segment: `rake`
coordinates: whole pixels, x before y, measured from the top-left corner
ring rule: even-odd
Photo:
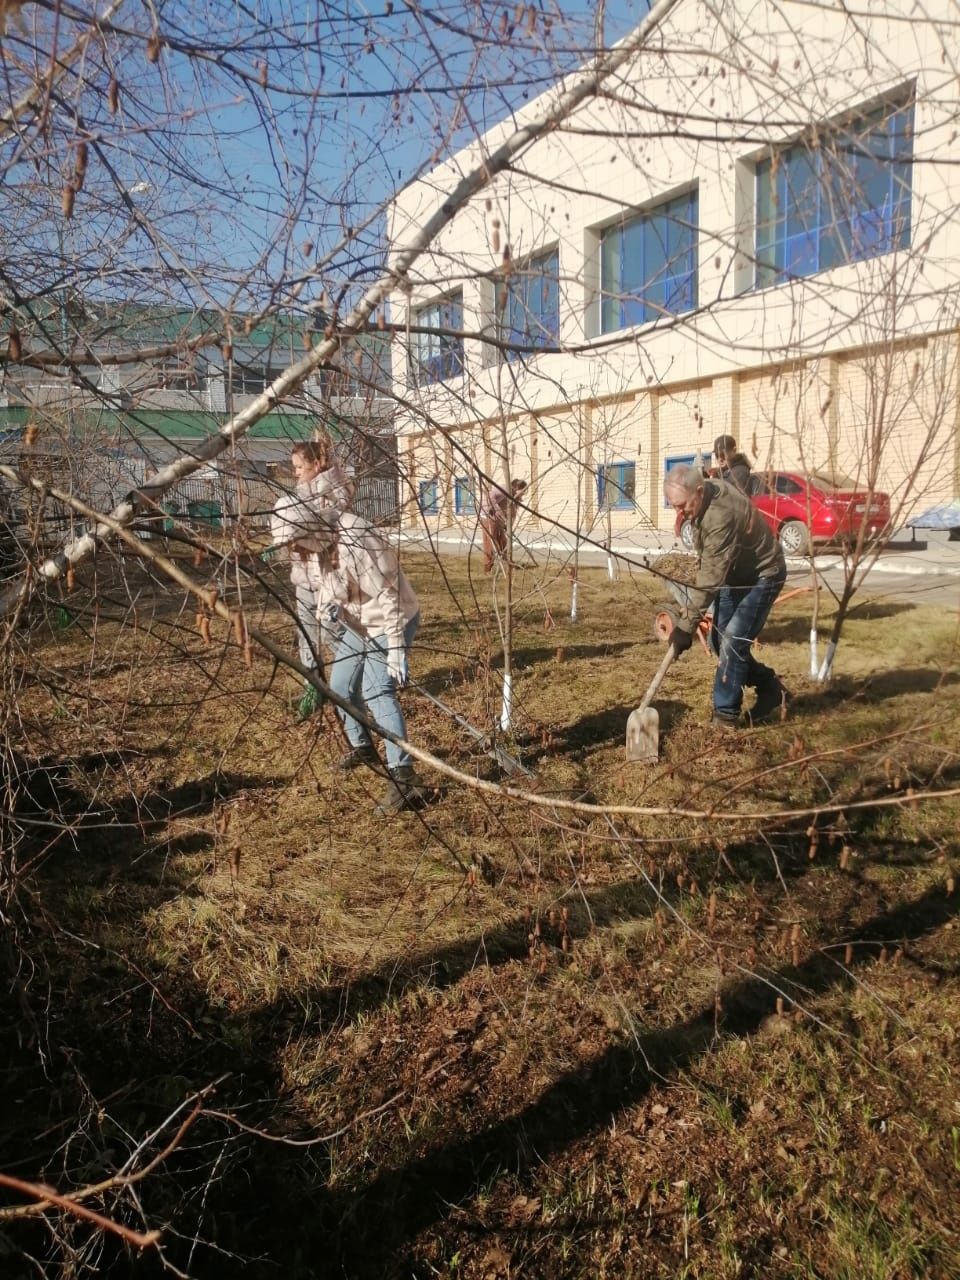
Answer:
[[[535,777],[534,773],[497,743],[491,734],[485,734],[452,708],[422,686],[408,677],[406,686],[418,693],[451,719],[479,744],[484,753],[490,756],[508,776],[522,774],[528,777]],[[387,651],[374,639],[371,644],[385,657]],[[355,635],[360,635],[354,628],[348,627],[341,618],[339,623]]]

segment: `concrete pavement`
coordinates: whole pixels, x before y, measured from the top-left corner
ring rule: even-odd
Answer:
[[[953,540],[947,530],[926,530],[918,537],[910,530],[897,531],[869,567],[869,574],[950,579],[960,578],[960,538]],[[622,561],[639,565],[668,554],[687,554],[678,539],[671,534],[653,530],[641,530],[613,542],[611,549],[613,555]],[[563,532],[545,537],[541,531],[527,530],[521,525],[516,534],[517,546],[539,561],[567,563],[574,557],[574,538]],[[446,554],[480,554],[479,537],[475,540],[470,533],[451,529],[430,538],[424,533],[402,530],[399,536],[402,542],[427,548],[431,546]],[[579,562],[584,565],[604,565],[608,553],[598,538],[579,542]],[[842,571],[843,555],[825,547],[815,556],[814,565],[823,573]],[[809,571],[810,561],[802,557],[792,557],[787,562],[789,572]]]

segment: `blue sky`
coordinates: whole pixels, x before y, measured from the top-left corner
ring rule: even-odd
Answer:
[[[554,6],[542,0],[532,35],[524,15],[511,39],[510,28],[517,7],[486,4],[485,12],[499,20],[485,26],[484,8],[452,0],[424,9],[397,3],[395,13],[386,15],[383,4],[365,8],[356,0],[344,0],[340,19],[325,5],[324,49],[304,58],[300,69],[295,54],[283,71],[289,83],[313,77],[321,96],[316,102],[298,101],[282,94],[269,95],[277,113],[277,138],[269,154],[264,148],[262,124],[249,105],[224,107],[221,119],[229,122],[230,140],[223,157],[237,171],[238,187],[250,204],[250,245],[237,238],[228,250],[240,266],[261,234],[289,215],[292,193],[288,173],[303,167],[310,177],[289,243],[300,246],[307,240],[320,249],[339,238],[345,225],[357,225],[426,166],[467,142],[477,128],[488,128],[588,58],[594,46],[595,8],[579,0]],[[617,0],[606,7],[605,43],[620,39],[639,22],[648,7],[646,0]],[[356,249],[366,263],[340,262],[342,270],[355,270],[367,278],[380,269],[375,244],[380,231],[360,238]],[[275,0],[277,31],[288,30],[295,40],[290,0]],[[474,23],[470,32],[462,32],[468,17]],[[507,34],[503,29],[503,14],[509,14]],[[292,163],[284,170],[283,151]]]
[[[330,280],[356,285],[381,271],[383,244],[380,224],[356,236],[348,234],[417,174],[587,60],[594,48],[595,9],[583,0],[538,0],[534,7],[495,0],[440,0],[426,8],[407,0],[254,0],[246,7],[229,0],[170,0],[162,7],[162,27],[168,43],[154,64],[144,59],[138,34],[103,49],[121,83],[121,111],[109,113],[102,89],[75,84],[86,128],[98,136],[98,148],[72,220],[60,217],[60,195],[75,154],[76,124],[68,106],[57,118],[58,132],[41,157],[40,181],[27,152],[11,158],[4,187],[7,223],[19,241],[39,240],[47,287],[58,288],[65,271],[86,288],[122,296],[164,296],[196,306],[228,303],[235,288],[240,309],[268,299],[283,305],[290,286],[331,246],[348,239],[352,247],[331,265]],[[647,11],[647,0],[614,0],[606,10],[605,40],[608,45],[625,35]],[[22,291],[29,296],[45,287],[26,254]],[[14,52],[27,58],[31,39],[17,30],[7,34]],[[131,18],[149,30],[149,12]],[[254,266],[250,289],[242,284]]]

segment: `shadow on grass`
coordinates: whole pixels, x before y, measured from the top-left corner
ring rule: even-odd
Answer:
[[[531,668],[547,663],[554,664],[557,659],[558,650],[562,652],[563,662],[588,659],[614,657],[635,647],[635,641],[598,642],[594,644],[569,644],[560,636],[551,647],[525,647],[521,644],[516,645],[513,651],[514,673],[522,675]],[[420,682],[427,691],[442,699],[467,683],[475,681],[477,673],[476,668],[464,660],[455,665],[433,667]],[[491,656],[489,671],[501,671],[503,666],[503,653],[497,653]]]
[[[693,1017],[643,1036],[636,1044],[618,1044],[558,1080],[516,1115],[496,1120],[474,1135],[459,1133],[460,1116],[446,1117],[445,1141],[360,1185],[330,1187],[327,1150],[321,1145],[305,1153],[238,1136],[228,1128],[215,1183],[204,1185],[199,1236],[259,1261],[265,1275],[379,1277],[415,1274],[402,1262],[415,1234],[442,1219],[456,1203],[469,1200],[492,1172],[507,1167],[522,1175],[640,1099],[658,1079],[682,1070],[712,1047],[716,1034],[713,1003]],[[266,1008],[230,1018],[187,980],[168,987],[177,1005],[161,1030],[152,1000],[129,1012],[100,997],[102,985],[121,981],[125,969],[82,977],[89,955],[73,951],[57,958],[70,968],[71,989],[87,993],[81,1013],[90,1039],[83,1051],[84,1078],[100,1093],[128,1079],[130,1123],[141,1129],[170,1109],[159,1090],[168,1077],[176,1096],[228,1073],[219,1094],[219,1106],[275,1131],[277,1106],[286,1098],[291,1123],[299,1128],[297,1099],[281,1069],[282,1050],[309,1007],[311,1024],[329,1030],[340,1021],[373,1011],[411,986],[451,987],[477,967],[525,960],[529,951],[530,919],[519,913],[489,932],[393,960],[355,980],[273,1000]],[[801,965],[770,974],[773,986],[806,999],[852,980],[832,959],[849,942],[855,945],[854,968],[876,952],[883,941],[918,937],[946,920],[956,909],[939,891],[898,910],[879,915],[830,949],[816,951]],[[650,918],[659,905],[678,901],[676,884],[665,885],[661,899],[639,875],[581,896],[567,893],[569,936],[583,940],[597,929]],[[149,1196],[190,1235],[188,1200],[199,1185],[195,1162],[225,1132],[211,1119],[197,1132],[199,1145],[174,1158],[150,1181]],[[773,1006],[772,988],[757,977],[728,985],[724,995],[725,1031],[743,1035],[753,1033]],[[205,802],[250,779],[216,774],[175,797],[183,804]],[[771,861],[744,847],[743,881],[756,885],[777,875]],[[221,1259],[201,1247],[191,1276],[219,1276]],[[782,873],[808,873],[804,848],[781,854]],[[541,917],[541,947],[560,948],[556,929]],[[102,1274],[129,1274],[115,1255]],[[315,1270],[309,1258],[323,1255],[324,1265]],[[205,1029],[198,1037],[187,1019]]]
[[[478,967],[490,967],[528,958],[531,920],[520,914],[485,933],[393,960],[359,977],[311,994],[311,1004],[318,1004],[324,1021],[349,1021],[361,1014],[369,1014],[386,1001],[425,983],[438,991],[450,987]],[[585,896],[563,897],[568,909],[567,934],[574,941],[582,939],[598,928],[652,916],[660,903],[648,884],[640,877],[616,883]],[[540,918],[541,946],[561,948],[560,928],[550,926],[545,918]],[[673,885],[663,890],[663,901],[674,902],[678,892]],[[263,1015],[267,1025],[276,1014],[276,1006]]]
[[[556,661],[558,650],[562,650],[564,661],[584,659],[612,657],[631,649],[635,648],[636,642],[632,640],[611,642],[603,641],[592,644],[570,644],[560,639],[556,644],[540,647],[525,647],[519,644],[513,651],[515,669],[520,670],[527,666]],[[502,656],[497,660],[502,666]]]
[[[562,924],[551,924],[545,912],[538,916],[516,915],[494,928],[473,936],[389,959],[377,968],[351,979],[308,993],[309,1006],[318,1010],[323,1025],[347,1022],[372,1013],[385,1002],[425,984],[437,991],[451,987],[477,968],[490,968],[529,958],[531,925],[536,921],[540,931],[538,946],[562,955]],[[673,878],[655,887],[641,875],[590,891],[560,894],[553,906],[567,908],[566,931],[571,942],[581,941],[599,930],[652,918],[659,907],[674,908],[682,896]],[[722,870],[720,882],[741,881],[756,887],[809,873],[806,837],[800,837],[778,850],[779,870],[767,852],[752,845],[730,845],[725,851],[727,864],[737,871]],[[260,1027],[255,1038],[261,1044],[269,1038],[269,1027],[278,1012],[290,1012],[304,997],[300,993],[293,1003],[281,1000],[254,1015]],[[712,883],[711,874],[718,862],[712,852],[690,860],[688,870],[703,884]]]
[[[761,634],[761,641],[766,644],[774,644],[784,642],[805,644],[809,641],[810,627],[810,616],[789,616],[779,612],[776,606],[768,619]],[[865,601],[851,605],[848,615],[849,622],[877,621],[915,611],[917,606],[905,603]],[[820,632],[821,639],[826,642],[831,619],[821,625]]]
[[[960,673],[941,673],[929,668],[900,668],[861,678],[841,675],[834,678],[827,687],[797,693],[790,698],[787,727],[797,719],[855,701],[868,704],[912,694],[928,693],[960,683]],[[557,750],[575,755],[600,746],[608,746],[624,740],[627,719],[631,711],[639,705],[645,692],[645,687],[637,687],[634,699],[583,717],[568,727],[553,730],[554,741],[548,749],[527,753],[527,761],[534,761]],[[710,695],[696,695],[688,702],[655,696],[653,704],[659,712],[661,733],[669,732],[690,711],[708,713]],[[744,706],[749,707],[753,699],[752,691],[747,689]],[[765,660],[775,665],[775,657],[765,654]]]
[[[560,740],[559,750],[576,755],[594,747],[615,745],[624,746],[627,722],[631,712],[639,706],[646,692],[646,688],[638,688],[634,700],[582,718],[564,730],[554,731],[554,737]],[[661,735],[671,730],[691,709],[691,705],[675,699],[668,699],[655,696],[651,704],[655,707],[659,715]],[[543,755],[554,755],[559,748],[554,742]]]
[[[323,1212],[336,1233],[338,1261],[343,1273],[359,1278],[409,1273],[398,1266],[398,1254],[416,1235],[477,1194],[490,1176],[505,1168],[520,1177],[551,1159],[569,1145],[607,1125],[618,1112],[641,1101],[651,1087],[689,1068],[714,1046],[718,1032],[745,1037],[756,1033],[772,1010],[776,990],[806,1006],[816,997],[854,984],[856,971],[876,956],[882,945],[920,939],[955,916],[958,908],[938,887],[907,904],[877,915],[832,947],[819,948],[802,963],[727,985],[723,993],[723,1017],[718,1027],[713,1002],[685,1021],[644,1034],[633,1043],[617,1045],[557,1081],[520,1112],[475,1134],[452,1138],[423,1155],[376,1176],[362,1186],[335,1191],[324,1197]],[[852,947],[853,957],[841,965],[845,947]],[[379,1225],[375,1234],[366,1229],[371,1221]]]
[[[627,718],[636,703],[622,703],[583,717],[572,725],[552,731],[552,740],[549,745],[528,755],[528,759],[535,760],[555,755],[558,751],[575,754],[593,747],[609,745],[616,741],[623,741]]]
[[[790,703],[791,716],[796,709],[813,712],[856,701],[862,704],[879,703],[886,700],[916,694],[929,694],[939,689],[953,687],[960,683],[960,673],[939,671],[929,668],[906,668],[902,667],[857,678],[843,674],[834,677],[827,686],[798,694]]]
[[[103,796],[95,785],[91,795],[84,795],[72,785],[68,765],[52,765],[27,769],[17,809],[18,818],[29,826],[38,823],[54,833],[47,838],[44,859],[81,855],[86,876],[94,881],[101,875],[111,879],[129,875],[129,868],[145,857],[144,871],[149,872],[149,858],[158,856],[166,863],[173,854],[201,853],[213,845],[212,831],[188,832],[162,838],[165,827],[173,820],[211,815],[218,804],[242,793],[285,788],[290,783],[287,777],[219,771],[168,788],[161,783],[143,792],[130,794],[115,802]],[[116,765],[130,759],[129,754],[108,752],[89,754],[76,762],[87,775],[104,771],[111,778],[118,773]],[[176,876],[168,881],[168,893],[177,892]]]

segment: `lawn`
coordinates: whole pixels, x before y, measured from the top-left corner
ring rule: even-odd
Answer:
[[[13,982],[4,1006],[11,1048],[2,1071],[0,1170],[68,1191],[144,1165],[173,1139],[196,1092],[208,1090],[173,1150],[135,1186],[114,1188],[94,1202],[111,1220],[161,1232],[159,1246],[139,1252],[83,1222],[48,1211],[47,1224],[0,1217],[0,1242],[17,1276],[50,1275],[161,1275],[161,1259],[187,1276],[374,1277],[817,1277],[859,1280],[960,1275],[960,995],[957,617],[943,610],[862,599],[847,622],[830,686],[808,681],[809,597],[795,597],[774,609],[760,650],[795,694],[788,721],[729,736],[709,724],[710,661],[697,645],[669,672],[657,700],[664,732],[658,766],[625,764],[624,725],[661,659],[651,620],[663,587],[647,573],[610,582],[601,570],[581,571],[578,622],[569,621],[569,580],[541,568],[515,572],[514,729],[503,744],[531,769],[502,794],[420,765],[435,791],[425,808],[384,821],[372,812],[383,778],[335,769],[344,745],[329,707],[302,726],[291,715],[299,684],[258,649],[250,666],[221,621],[205,645],[188,606],[135,568],[123,578],[104,567],[84,571],[63,606],[37,614],[29,648],[7,653],[10,718],[22,774],[17,889],[6,905]],[[491,586],[466,560],[409,560],[424,619],[411,664],[413,678],[484,731],[498,719],[502,654]],[[499,783],[497,765],[449,718],[411,688],[403,694],[410,739],[461,775]],[[294,638],[276,599],[245,583],[248,615],[278,639]]]

